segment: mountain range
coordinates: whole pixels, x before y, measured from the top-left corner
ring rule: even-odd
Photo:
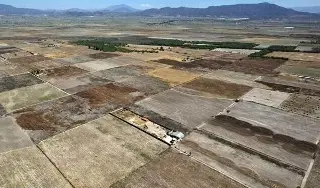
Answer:
[[[316,13],[320,14],[320,6],[312,6],[308,7],[298,7],[292,8],[295,10],[303,12]]]
[[[18,8],[8,5],[0,4],[0,15],[52,15],[57,16],[61,15],[68,16],[101,16],[111,14],[124,14],[128,15],[149,16],[163,16],[186,17],[204,17],[227,18],[238,18],[261,19],[276,19],[299,18],[299,19],[308,18],[306,19],[313,18],[320,19],[320,15],[311,13],[297,11],[297,10],[285,8],[274,4],[266,3],[261,3],[257,4],[241,4],[231,5],[215,6],[211,6],[207,8],[189,8],[185,7],[173,8],[168,7],[157,9],[149,9],[142,11],[123,4],[113,6],[103,9],[89,10],[79,9],[57,10],[42,10],[23,8]]]
[[[282,7],[274,4],[266,3],[261,3],[257,4],[239,4],[233,5],[215,6],[211,6],[207,8],[188,8],[184,7],[174,8],[167,7],[159,9],[151,9],[139,12],[140,15],[147,16],[185,16],[206,17],[224,17],[239,18],[262,19],[268,19],[291,18],[305,18],[320,17],[320,15],[312,14],[313,13],[300,12],[295,10]]]

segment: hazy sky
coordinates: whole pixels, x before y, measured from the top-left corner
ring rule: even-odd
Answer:
[[[227,4],[250,3],[268,2],[273,3],[286,7],[309,6],[320,6],[320,0],[197,0],[199,1],[193,0],[0,0],[0,4],[7,4],[22,8],[27,7],[27,8],[48,9],[63,9],[74,8],[91,9],[95,9],[104,8],[111,5],[122,4],[126,4],[134,7],[140,9],[153,8],[166,7],[164,6],[177,7],[181,6],[192,7],[207,7],[211,5],[223,5]]]

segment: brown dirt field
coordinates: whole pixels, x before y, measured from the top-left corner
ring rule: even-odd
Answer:
[[[81,75],[87,73],[88,71],[72,66],[62,66],[64,67],[60,67],[52,69],[45,70],[44,75],[45,73],[46,77],[53,78],[70,77]]]
[[[87,55],[91,58],[96,59],[104,59],[116,57],[120,56],[121,55],[110,53],[98,53],[94,54],[91,54]]]
[[[280,108],[287,111],[300,114],[303,115],[309,116],[320,119],[320,97],[309,96],[307,95],[292,94],[288,99],[281,104]]]
[[[52,130],[53,128],[54,127],[50,127],[50,119],[46,119],[41,112],[33,112],[29,113],[26,113],[21,115],[17,120],[17,122],[23,129],[28,130]]]
[[[222,56],[216,58],[215,60],[225,61],[230,62],[235,62],[239,60],[243,59],[247,57],[247,55],[240,54],[236,53],[225,53],[227,54],[223,54]]]
[[[116,85],[114,83],[110,83],[105,85],[99,86],[77,93],[76,95],[82,98],[87,99],[90,105],[94,107],[97,107],[102,105],[106,103],[110,103],[120,105],[124,105],[133,102],[137,100],[142,99],[143,96],[134,96],[130,94],[134,93],[139,91],[137,90],[129,87]]]
[[[232,99],[236,99],[240,97],[244,94],[252,89],[251,87],[232,83],[225,82],[218,80],[203,78],[199,78],[183,85],[183,87],[209,93],[217,96],[230,98]]]
[[[22,64],[26,64],[38,62],[43,61],[50,60],[50,58],[42,56],[43,55],[33,55],[35,56],[30,56],[18,58],[9,59],[10,62],[15,63]]]
[[[247,73],[247,74],[262,75],[272,75],[277,74],[273,71],[277,68],[286,62],[285,60],[271,59],[254,59],[246,58],[228,65],[225,65],[222,69],[231,71]]]
[[[231,62],[222,61],[214,60],[208,60],[210,59],[202,60],[197,60],[190,62],[187,63],[173,60],[167,59],[161,59],[154,62],[170,65],[174,67],[174,68],[181,69],[185,69],[200,68],[214,70],[220,69],[222,67],[226,65],[231,64]]]
[[[68,96],[56,100],[43,103],[27,108],[14,112],[11,116],[15,118],[17,122],[23,129],[27,130],[30,137],[33,141],[37,143],[43,140],[72,128],[73,128],[90,121],[106,115],[111,111],[117,108],[118,106],[114,104],[108,103],[93,108],[89,103],[88,105],[88,100],[77,96]]]
[[[222,68],[224,66],[230,65],[231,63],[231,62],[220,60],[198,60],[191,62],[191,63],[198,66],[202,68],[208,68],[206,69],[216,70]]]

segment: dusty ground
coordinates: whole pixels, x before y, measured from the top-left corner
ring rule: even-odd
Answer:
[[[246,101],[249,101],[265,105],[267,106],[278,107],[288,98],[289,98],[290,94],[282,92],[276,91],[267,90],[258,88],[254,88],[243,96],[243,97],[240,98]]]
[[[97,53],[93,54],[89,54],[88,56],[93,59],[104,59],[116,57],[120,56],[118,54],[108,53]]]
[[[76,96],[78,96],[82,98],[87,100],[89,105],[94,108],[98,107],[105,104],[105,103],[109,103],[117,105],[125,105],[133,102],[136,100],[143,98],[143,95],[136,89],[120,85],[121,84],[115,84],[112,83],[108,84],[99,86],[77,93]]]
[[[16,89],[0,93],[0,103],[4,107],[5,111],[9,113],[19,109],[22,108],[32,105],[50,100],[56,99],[67,95],[67,94],[57,89],[46,83],[42,83],[44,84],[39,84],[31,86]]]
[[[227,107],[233,103],[229,100],[219,99],[215,99],[194,95],[190,95],[180,92],[174,90],[170,90],[161,93],[157,95],[152,96],[136,103],[142,107],[174,120],[184,125],[188,128],[194,128],[200,125],[204,122],[208,120],[212,116],[217,114]]]
[[[19,88],[30,86],[42,83],[44,82],[31,74],[27,73],[28,74],[24,74],[8,77],[6,77],[0,78],[0,92],[8,91]]]
[[[41,55],[34,55],[32,56],[23,57],[19,58],[15,58],[9,59],[10,62],[24,65],[24,64],[28,64],[38,62],[49,60],[51,59],[46,57],[45,57]]]
[[[292,94],[288,99],[283,102],[279,108],[287,111],[295,113],[312,117],[320,119],[320,97],[309,96],[305,95],[297,94]]]
[[[195,70],[201,71],[216,70],[224,66],[225,65],[231,64],[232,63],[227,61],[213,60],[197,60],[190,62],[183,62],[167,59],[161,59],[156,61],[156,62],[159,63],[170,65],[177,69],[182,69],[197,71]]]
[[[238,72],[242,72],[247,74],[260,75],[265,75],[274,74],[274,70],[284,63],[285,63],[285,60],[265,59],[252,59],[246,58],[248,59],[243,59],[239,61],[237,61],[229,65],[223,66],[222,69],[225,70]]]
[[[0,130],[0,153],[6,152],[26,147],[34,145],[33,144],[33,143],[29,137],[15,121],[15,119],[11,117],[2,117],[4,118],[0,118],[0,122],[1,126]]]
[[[167,145],[112,116],[108,115],[72,130],[66,132],[53,138],[40,143],[40,147],[46,154],[57,166],[72,183],[76,187],[107,187],[124,178],[132,172],[155,158],[168,147]],[[65,161],[66,157],[69,159],[67,163]]]
[[[78,76],[86,73],[89,72],[82,69],[72,66],[62,66],[64,67],[60,67],[52,69],[45,70],[40,76],[40,78],[45,79],[43,80],[48,80],[56,78],[62,79],[71,77],[76,76]]]
[[[28,147],[10,152],[6,153],[0,154],[0,165],[1,169],[0,174],[0,187],[23,187],[27,186],[34,187],[46,187],[50,188],[61,187],[70,188],[72,187],[68,182],[61,174],[52,164],[48,159],[38,148],[34,146],[35,147]]]
[[[183,85],[183,87],[205,92],[212,94],[217,97],[224,98],[236,99],[252,89],[252,88],[247,86],[230,83],[217,80],[210,79],[204,78],[200,78]]]
[[[190,188],[194,187],[207,188],[214,187],[218,185],[222,188],[240,188],[244,186],[236,182],[231,180],[223,175],[212,169],[202,164],[197,162],[182,154],[180,154],[176,151],[172,150],[165,153],[158,159],[150,163],[136,171],[128,177],[110,186],[114,188],[127,187],[135,188],[148,187],[154,187],[155,185],[159,187],[183,187]]]
[[[320,63],[315,61],[314,62],[300,61],[293,61],[291,60],[282,65],[278,68],[275,70],[284,73],[297,75],[300,76],[307,76],[316,78],[320,78],[320,73],[319,69],[320,67]]]

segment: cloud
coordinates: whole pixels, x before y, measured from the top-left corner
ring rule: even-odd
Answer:
[[[144,8],[150,8],[153,7],[149,4],[141,4],[140,6]]]

